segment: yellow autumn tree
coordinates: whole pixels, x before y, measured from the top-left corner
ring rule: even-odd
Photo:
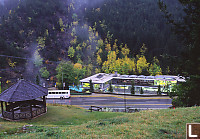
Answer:
[[[112,51],[111,50],[111,44],[107,43],[109,44],[106,44],[106,46],[105,50],[108,52]]]
[[[101,39],[100,38],[97,42],[98,49],[99,48],[101,48],[104,44],[103,40]]]
[[[137,70],[138,74],[140,74],[144,71],[148,71],[148,68],[149,64],[146,59],[145,56],[143,56],[139,57],[139,59],[137,61]]]
[[[124,44],[126,45],[122,48],[121,52],[124,56],[125,57],[129,54],[130,50],[127,46],[127,44]]]
[[[88,64],[87,68],[86,69],[86,76],[90,76],[92,73],[93,65],[92,64]]]
[[[103,51],[101,48],[97,51],[97,54],[101,54]]]
[[[47,36],[49,36],[49,32],[48,29],[46,29],[45,34]]]
[[[70,42],[71,45],[75,45],[77,42],[77,36],[75,36],[74,39],[73,38]]]
[[[98,68],[95,68],[95,72],[96,74],[101,72],[102,71]]]
[[[12,60],[10,59],[8,59],[8,63],[10,67],[14,68],[15,67],[17,62],[12,62]]]
[[[115,39],[115,41],[113,45],[113,49],[116,53],[117,55],[119,52],[119,48],[118,50],[117,41],[119,40]]]
[[[84,41],[82,44],[83,48],[86,48],[87,45]]]
[[[78,51],[82,50],[81,45],[82,44],[78,44],[78,46],[76,48],[77,52]]]
[[[135,60],[127,57],[127,55],[123,60],[124,62],[123,63],[128,65],[128,71],[131,72],[135,72],[136,68]]]
[[[62,18],[59,18],[59,23],[61,32],[64,32],[64,26]]]
[[[104,62],[102,67],[103,71],[107,73],[111,73],[115,71],[115,65],[116,59],[116,55],[115,51],[110,51],[108,55],[107,56],[107,61]]]
[[[74,68],[77,69],[82,69],[82,65],[80,63],[76,63],[75,65],[74,63]]]
[[[116,71],[121,74],[122,74],[122,63],[123,63],[122,59],[118,58],[115,63],[115,71]]]
[[[142,47],[140,48],[140,52],[142,56],[146,53],[147,49],[146,45],[143,43]]]
[[[101,66],[102,60],[99,54],[97,54],[97,62],[99,66],[100,64]]]
[[[38,37],[36,41],[38,42],[38,46],[37,46],[39,51],[45,48],[45,45],[46,37]]]

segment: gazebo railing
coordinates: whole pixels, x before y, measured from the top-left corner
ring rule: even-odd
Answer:
[[[12,112],[4,111],[3,114],[4,119],[5,118],[12,119]]]
[[[32,118],[31,116],[31,112],[29,111],[18,113],[14,113],[14,119],[13,119],[13,115],[12,112],[4,111],[3,113],[3,117],[8,119],[15,120],[28,119],[30,119],[38,116],[46,112],[46,108],[44,107],[40,107],[42,108],[36,108],[36,109],[32,111]]]

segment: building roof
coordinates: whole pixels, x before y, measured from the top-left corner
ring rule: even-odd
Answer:
[[[121,75],[116,73],[114,74],[99,73],[94,75],[81,80],[79,81],[85,83],[89,83],[90,78],[92,81],[92,83],[101,84],[101,83],[105,83],[113,79],[126,79],[133,80],[131,79],[146,80],[167,80],[169,81],[174,80],[182,82],[186,81],[185,80],[185,78],[180,76],[166,75],[149,76],[139,75]]]
[[[23,80],[19,80],[16,84],[13,85],[9,88],[0,94],[0,101],[9,102],[13,102],[22,101],[31,100],[44,96],[48,95],[48,89],[45,88],[38,85],[36,85],[28,81]]]
[[[105,83],[110,80],[112,79],[114,74],[99,73],[94,75],[81,80],[80,81],[80,82],[89,83],[89,80],[92,80],[92,83],[98,84]]]

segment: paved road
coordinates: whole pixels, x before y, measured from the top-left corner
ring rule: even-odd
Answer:
[[[124,108],[124,104],[126,100],[126,106],[132,108],[139,108],[158,109],[163,109],[172,106],[171,102],[173,101],[168,97],[143,97],[129,96],[125,96],[125,98],[124,100],[124,96],[118,95],[97,94],[92,94],[92,95],[73,96],[72,95],[70,99],[62,99],[64,100],[58,99],[47,99],[47,103],[56,103],[68,105],[72,105],[88,109],[91,105],[99,106],[99,107],[118,108]]]

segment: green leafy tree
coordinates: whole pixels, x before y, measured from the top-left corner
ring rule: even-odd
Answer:
[[[73,84],[78,85],[79,84],[79,80],[84,78],[86,73],[86,68],[84,67],[83,69],[82,66],[80,63],[76,63],[74,66],[75,79],[75,83]]]
[[[150,75],[154,76],[158,75],[162,75],[162,70],[160,66],[155,63],[154,63],[150,65],[149,70]]]
[[[159,61],[156,57],[154,57],[152,63],[149,68],[149,71],[150,75],[154,76],[158,75],[162,75],[162,70],[160,66]]]
[[[68,56],[71,58],[73,58],[75,53],[75,51],[73,47],[69,47],[68,50]]]
[[[121,73],[124,74],[128,74],[129,66],[126,62],[122,65],[121,66]]]
[[[73,85],[74,82],[75,84],[75,79],[76,75],[74,71],[73,65],[69,62],[66,62],[62,61],[57,67],[56,69],[57,73],[56,77],[57,77],[59,85],[60,84],[59,88],[62,88],[63,84],[62,86],[62,79],[63,77],[63,82],[65,82],[65,85],[68,90],[69,85]]]
[[[44,67],[40,69],[40,71],[41,77],[46,78],[47,78],[51,75],[50,74],[46,67]]]

